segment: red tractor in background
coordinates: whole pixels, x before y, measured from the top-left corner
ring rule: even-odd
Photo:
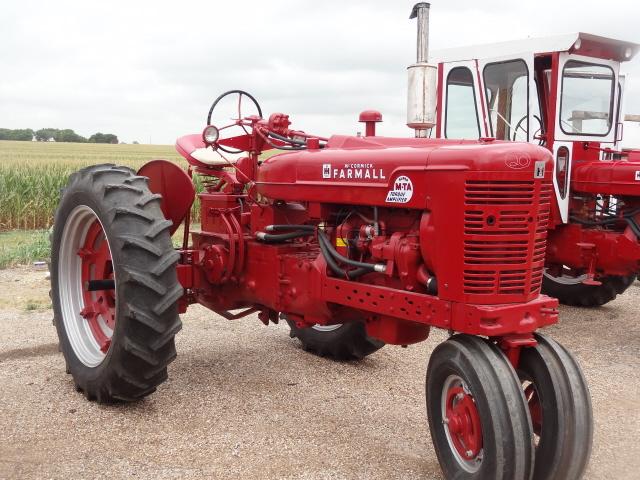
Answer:
[[[67,367],[78,390],[97,402],[133,401],[148,395],[167,378],[167,366],[176,356],[174,337],[181,327],[179,315],[196,302],[232,321],[254,313],[266,325],[285,319],[306,350],[337,360],[360,359],[388,344],[404,346],[426,340],[432,327],[448,330],[452,336],[433,351],[427,368],[426,387],[427,414],[436,453],[446,478],[537,479],[576,479],[582,476],[590,456],[593,422],[588,388],[577,362],[566,349],[537,330],[558,321],[557,301],[541,294],[553,193],[553,158],[548,150],[534,145],[501,141],[379,137],[374,130],[381,117],[375,110],[361,113],[367,135],[323,137],[292,129],[288,115],[275,113],[265,118],[257,101],[246,92],[236,90],[223,94],[212,104],[203,133],[178,138],[176,148],[189,163],[186,172],[174,163],[156,159],[135,172],[125,167],[98,164],[71,175],[57,210],[52,241],[52,295],[56,328]],[[204,186],[199,198],[201,224],[196,230],[190,221],[196,179]],[[221,106],[233,98],[234,120],[227,125],[213,121]],[[185,228],[182,248],[174,249],[171,237],[181,225]],[[277,148],[284,152],[261,161],[261,152]]]
[[[436,53],[437,65],[432,66],[432,110],[436,122],[435,134],[437,138],[494,138],[498,140],[523,141],[541,145],[552,153],[554,160],[553,191],[543,286],[543,291],[567,304],[585,306],[600,306],[612,300],[629,287],[640,270],[640,151],[619,149],[623,133],[623,105],[625,78],[620,72],[620,62],[632,60],[639,45],[583,33],[552,37],[446,50]],[[511,163],[514,169],[522,168],[526,162],[519,159]]]

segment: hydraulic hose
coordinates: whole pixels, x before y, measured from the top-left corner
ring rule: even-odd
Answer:
[[[306,141],[298,140],[279,135],[271,131],[268,131],[268,135],[279,140],[293,144],[301,146],[306,146]]]
[[[345,257],[333,249],[332,245],[326,236],[323,231],[318,231],[318,238],[324,242],[325,242],[329,252],[334,259],[343,263],[356,267],[369,269],[370,271],[383,272],[386,270],[386,265],[382,264],[375,264],[363,262],[356,261]]]
[[[290,143],[291,144],[302,149],[307,148],[307,144],[306,140],[298,140],[283,136],[275,133],[271,131],[267,131],[267,135],[281,141]],[[320,144],[320,148],[324,148],[324,144]]]
[[[631,229],[638,239],[640,239],[640,227],[636,221],[635,218],[631,217],[625,217],[625,219],[627,223]]]
[[[625,221],[630,227],[636,236],[640,237],[640,226],[635,219],[636,215],[640,214],[640,209],[636,209],[628,213],[622,215],[622,217],[612,217],[601,220],[586,220],[573,216],[570,217],[570,220],[582,225],[591,226],[600,226],[609,225],[617,223],[621,221]]]
[[[338,277],[350,279],[354,279],[372,271],[371,269],[367,268],[359,268],[354,270],[346,271],[340,267],[330,253],[330,249],[324,241],[328,242],[325,237],[319,235],[318,238],[321,251],[326,262],[329,267]]]
[[[570,219],[575,222],[583,225],[592,226],[612,224],[616,223],[624,219],[622,218],[606,218],[608,219],[593,221],[595,220],[585,220],[571,215]]]
[[[334,250],[325,233],[318,230],[318,241],[323,255],[329,267],[337,275],[344,278],[354,279],[364,274],[372,272],[384,272],[386,267],[384,264],[374,264],[356,261],[343,256]],[[316,226],[312,225],[298,225],[277,224],[265,226],[265,231],[270,232],[293,230],[293,232],[274,234],[262,232],[256,232],[256,238],[266,242],[279,242],[308,235],[316,230]],[[338,265],[338,261],[357,268],[353,270],[347,271]]]
[[[272,232],[292,230],[305,231],[315,231],[316,226],[312,225],[306,225],[302,224],[300,225],[278,224],[273,225],[269,225],[264,228],[265,232]]]
[[[257,232],[255,237],[259,240],[266,242],[280,242],[304,236],[310,235],[310,231],[295,231],[287,233],[279,234],[270,234],[262,232]]]

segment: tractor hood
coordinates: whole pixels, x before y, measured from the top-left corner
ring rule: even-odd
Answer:
[[[531,181],[544,177],[546,172],[553,168],[553,159],[547,149],[524,143],[489,141],[463,141],[374,137],[354,137],[336,136],[331,138],[325,149],[309,150],[277,155],[265,160],[259,169],[256,186],[259,193],[274,200],[297,201],[316,201],[326,203],[342,203],[423,209],[427,204],[433,180],[441,182],[449,176],[458,177],[454,172],[487,172],[492,179]],[[451,174],[442,176],[443,172]]]

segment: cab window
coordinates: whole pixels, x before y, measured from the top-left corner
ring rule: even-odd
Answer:
[[[480,134],[477,111],[475,92],[472,73],[467,67],[456,67],[451,70],[447,77],[446,89],[447,101],[445,119],[445,138],[478,138]]]
[[[562,75],[562,86],[560,116],[560,126],[563,132],[569,135],[582,135],[605,136],[611,131],[612,123],[614,88],[614,71],[608,66],[592,64],[574,60],[570,60],[565,64]]]
[[[486,100],[488,106],[491,131],[492,136],[501,140],[529,141],[529,121],[528,116],[529,94],[529,78],[527,64],[522,60],[511,60],[505,62],[491,63],[486,65],[483,72],[485,87]]]

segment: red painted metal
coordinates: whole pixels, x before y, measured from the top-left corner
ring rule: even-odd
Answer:
[[[547,251],[547,263],[551,265],[566,265],[578,271],[593,271],[600,274],[627,276],[640,271],[640,245],[638,239],[628,227],[623,227],[618,231],[601,228],[591,228],[572,223],[550,232],[549,243]]]
[[[115,289],[94,291],[89,291],[89,282],[95,280],[114,280],[114,274],[109,245],[100,223],[97,219],[89,228],[86,234],[84,243],[77,253],[82,258],[81,275],[83,287],[82,291],[84,307],[80,314],[85,319],[96,342],[103,353],[107,352],[111,344],[111,338],[116,321],[115,302]]]
[[[464,390],[462,387],[457,386],[449,388],[446,395],[446,414],[445,423],[454,446],[459,455],[467,460],[472,460],[476,458],[482,449],[483,443],[481,420],[478,410],[472,395]]]
[[[175,147],[179,154],[183,156],[191,165],[207,168],[206,164],[201,162],[191,155],[197,150],[202,149],[207,147],[202,137],[202,134],[192,134],[183,136],[177,139]]]
[[[166,219],[172,220],[171,234],[175,232],[180,224],[185,218],[190,210],[195,196],[195,189],[192,181],[190,177],[184,170],[174,163],[164,160],[155,160],[147,163],[138,171],[138,175],[148,177],[149,181],[149,189],[154,193],[161,195],[161,208]]]
[[[578,164],[574,168],[572,174],[572,179],[573,189],[578,192],[623,196],[627,196],[640,198],[640,161],[618,161],[612,162],[592,161]]]
[[[580,33],[580,47],[577,49],[575,43],[569,51],[571,53],[596,59],[601,59],[623,61],[631,59],[638,51],[639,45],[634,43],[617,40],[588,34]],[[628,50],[630,55],[626,56],[627,50]]]
[[[543,139],[545,148],[561,157],[571,159],[565,170],[570,176],[569,192],[563,192],[567,183],[562,171],[556,172],[560,194],[565,193],[569,200],[568,218],[562,219],[559,202],[550,198],[555,196],[550,190],[544,191],[550,203],[545,222],[549,231],[546,254],[543,261],[543,267],[556,271],[568,266],[578,276],[586,274],[585,283],[599,284],[599,278],[611,275],[631,275],[640,273],[640,241],[637,228],[632,228],[624,218],[640,207],[640,152],[635,150],[621,152],[605,147],[597,140],[588,142],[577,140],[557,145],[556,127],[559,104],[559,84],[561,77],[561,51],[534,54],[534,70],[544,127]],[[598,63],[598,58],[625,61],[624,51],[629,47],[634,55],[637,45],[580,33],[581,44],[579,50],[574,47],[568,52],[593,57],[593,63]],[[604,216],[600,211],[602,202],[613,206],[619,221],[612,221],[608,211]],[[438,89],[438,113],[445,110],[441,77]],[[485,121],[487,117],[484,95],[477,99]],[[439,64],[439,73],[443,71],[447,64]],[[482,80],[478,72],[477,83],[482,86]],[[442,133],[438,125],[437,136],[441,137]]]
[[[181,137],[177,148],[204,180],[205,191],[199,194],[201,209],[201,230],[191,232],[192,242],[177,270],[186,292],[184,303],[198,302],[232,319],[249,313],[227,313],[231,310],[260,311],[263,321],[276,320],[279,311],[301,326],[350,321],[364,321],[369,334],[388,343],[405,345],[425,340],[431,326],[499,339],[504,336],[527,334],[557,321],[557,301],[539,295],[548,218],[552,159],[548,151],[535,146],[492,141],[468,141],[338,136],[325,139],[291,130],[288,115],[274,114],[266,121],[254,118],[245,119],[247,156],[238,161],[235,173],[194,163],[190,150],[202,141],[199,135]],[[339,277],[328,267],[313,230],[291,241],[271,243],[256,238],[270,226],[281,224],[323,226],[332,243],[343,256],[366,263],[384,265],[385,271],[373,272],[354,280]],[[284,138],[308,138],[313,147],[270,157],[258,165],[259,150],[272,147],[272,132]],[[381,120],[380,112],[364,111],[360,118],[366,122]],[[533,178],[536,163],[545,165],[545,178]],[[430,281],[438,282],[438,292],[428,290]]]
[[[373,110],[366,110],[360,113],[359,122],[365,123],[366,132],[364,136],[371,137],[376,135],[376,123],[382,122],[382,115],[379,111]]]

